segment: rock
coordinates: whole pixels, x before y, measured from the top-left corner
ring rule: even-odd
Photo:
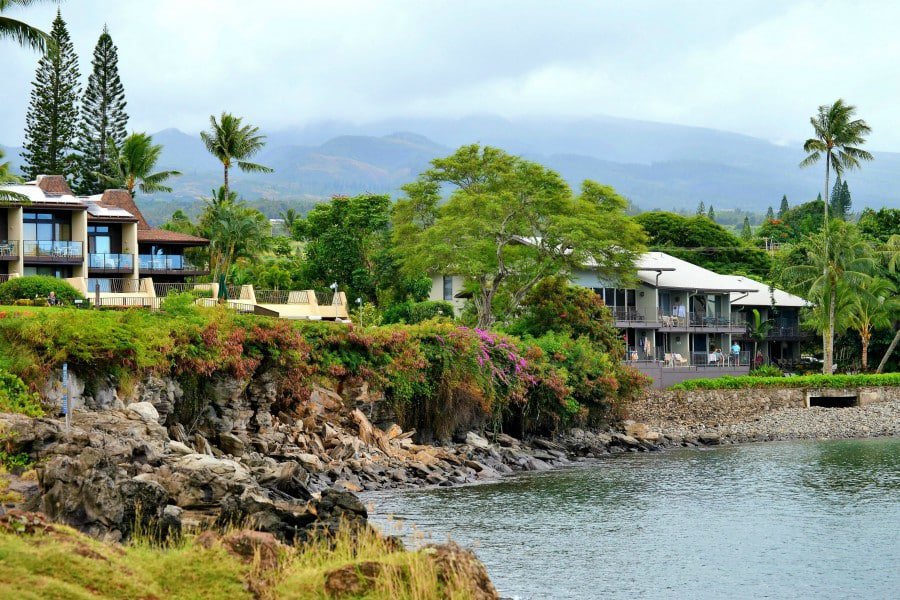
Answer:
[[[389,474],[392,480],[399,482],[405,482],[407,478],[406,471],[399,468],[391,470]]]
[[[168,450],[173,453],[178,455],[182,455],[193,454],[194,452],[191,448],[184,444],[180,442],[176,441],[170,441],[167,446]]]
[[[490,447],[490,443],[486,439],[479,435],[471,431],[466,434],[465,443],[473,447],[482,449],[486,449]]]
[[[383,564],[371,561],[366,561],[361,563],[344,566],[327,573],[325,579],[325,591],[329,597],[337,599],[346,598],[357,598],[362,597],[374,590],[377,579],[387,566]]]
[[[531,457],[526,460],[525,467],[528,471],[546,471],[551,469],[552,467],[541,459]]]
[[[646,424],[632,421],[625,421],[625,434],[638,439],[646,439],[646,434],[649,433],[649,428]]]
[[[363,489],[358,483],[351,481],[347,479],[338,479],[334,484],[334,488],[340,491],[353,492],[359,492]]]
[[[626,435],[619,433],[613,433],[611,437],[613,442],[615,442],[622,446],[629,447],[636,447],[640,446],[640,442],[632,436]]]
[[[286,547],[271,533],[247,530],[241,530],[226,534],[221,540],[222,545],[232,554],[245,563],[254,563],[262,570],[274,570],[278,567],[285,553]]]
[[[468,460],[464,461],[465,466],[466,466],[472,469],[477,473],[482,471],[486,468],[482,463],[472,460]]]
[[[478,559],[473,551],[462,548],[454,543],[428,546],[429,555],[434,564],[438,575],[438,579],[446,581],[455,578],[459,578],[470,583],[473,591],[472,600],[500,600],[499,594],[491,581],[486,568]]]
[[[242,456],[245,452],[246,446],[245,442],[235,435],[229,432],[224,432],[219,434],[219,445],[224,452],[233,456],[238,457]]]
[[[546,450],[557,450],[561,451],[564,450],[563,446],[557,443],[547,440],[539,438],[535,438],[532,443],[535,447],[540,448]]]
[[[325,466],[321,459],[313,454],[307,453],[300,453],[290,456],[298,461],[306,468],[315,472],[321,472],[325,470]]]
[[[495,441],[499,444],[504,447],[512,447],[520,445],[520,441],[513,437],[503,433],[499,433],[495,438]]]
[[[446,482],[446,478],[442,476],[437,473],[431,473],[426,477],[426,481],[430,484],[435,485],[440,485]]]
[[[703,431],[698,437],[699,441],[703,444],[708,445],[717,445],[721,443],[721,438],[719,434],[713,432],[709,432]]]
[[[129,404],[126,408],[139,416],[143,419],[153,422],[158,422],[159,418],[159,414],[155,407],[149,402],[138,402]]]
[[[156,478],[173,499],[175,504],[182,507],[199,507],[217,505],[228,495],[239,495],[249,488],[258,487],[245,466],[232,460],[220,459],[206,455],[194,453],[179,457],[157,473]]]
[[[173,505],[166,505],[163,510],[158,526],[163,533],[165,538],[176,538],[181,535],[182,529],[182,516],[184,511],[180,507]]]

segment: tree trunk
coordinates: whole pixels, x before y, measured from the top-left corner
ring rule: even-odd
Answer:
[[[225,192],[225,197],[227,200],[229,189],[229,170],[227,165],[223,165],[224,175],[224,183],[223,187]]]
[[[833,349],[835,329],[836,297],[836,288],[832,285],[830,293],[829,318],[828,321],[828,337],[826,341],[826,349],[824,369],[824,373],[829,375],[833,373]]]
[[[823,271],[823,277],[827,282],[829,258],[829,252],[828,235],[829,231],[828,222],[828,198],[831,155],[830,148],[826,154],[826,164],[824,193],[823,197],[824,201],[824,216],[823,225],[824,247],[825,253]],[[827,331],[827,336],[823,341],[823,352],[825,361],[823,365],[823,374],[829,375],[832,374],[832,362],[834,319],[834,303],[835,289],[831,291],[832,303],[829,309],[829,315]]]
[[[878,374],[882,373],[883,370],[886,365],[889,358],[900,341],[900,328],[898,328],[892,341],[881,360],[876,372]]]
[[[862,371],[864,372],[868,370],[868,349],[871,333],[867,332],[860,332],[861,336],[861,359]]]

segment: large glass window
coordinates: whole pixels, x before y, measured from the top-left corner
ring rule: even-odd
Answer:
[[[23,216],[23,236],[25,240],[32,241],[71,241],[71,226],[68,218],[48,213],[26,213]]]
[[[443,299],[446,301],[453,301],[453,283],[452,276],[443,276]]]
[[[111,238],[108,225],[88,225],[89,243],[89,252],[93,254],[111,254]]]

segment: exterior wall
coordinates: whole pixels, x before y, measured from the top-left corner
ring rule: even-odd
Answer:
[[[138,253],[137,230],[137,223],[123,223],[121,227],[122,238],[121,245],[121,254],[132,254],[133,268],[131,278],[139,279],[139,262]]]
[[[651,322],[656,322],[658,314],[658,291],[657,289],[642,283],[636,289],[636,295],[635,299],[636,309],[639,314],[643,315],[646,321]]]
[[[800,388],[769,388],[761,389],[676,391],[672,390],[649,390],[645,396],[629,403],[625,408],[628,418],[645,423],[652,427],[679,426],[701,426],[708,427],[749,420],[780,409],[808,407],[809,396],[858,396],[860,405],[874,404],[900,400],[900,387],[879,387],[881,388],[836,389],[820,390]]]
[[[432,276],[432,284],[431,291],[429,295],[429,300],[436,301],[444,301],[444,277],[440,275]],[[465,282],[464,278],[460,276],[452,276],[452,293],[454,296],[462,290]],[[458,316],[464,307],[465,299],[455,297],[448,301],[453,305],[455,315]]]
[[[658,389],[664,389],[686,380],[695,379],[703,379],[719,377],[727,375],[734,376],[747,375],[750,370],[749,366],[729,367],[721,367],[671,366],[656,362],[637,362],[629,364],[644,374],[652,378],[652,387]]]
[[[83,260],[80,265],[73,265],[72,270],[73,277],[87,277],[89,260],[87,226],[87,212],[84,210],[72,212],[71,221],[71,235],[72,241],[78,241],[82,242]]]
[[[22,241],[23,235],[23,218],[24,212],[21,206],[9,207],[7,210],[7,240],[15,240],[18,245],[18,259],[9,265],[10,273],[16,273],[20,275],[24,274],[24,257]]]

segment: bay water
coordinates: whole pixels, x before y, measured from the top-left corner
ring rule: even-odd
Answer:
[[[464,487],[370,493],[364,498],[374,509],[371,519],[389,533],[400,533],[409,544],[446,541],[447,537],[477,552],[503,596],[520,599],[673,598],[900,598],[900,438],[889,439],[782,442],[616,456],[562,470],[513,476],[494,483]]]

